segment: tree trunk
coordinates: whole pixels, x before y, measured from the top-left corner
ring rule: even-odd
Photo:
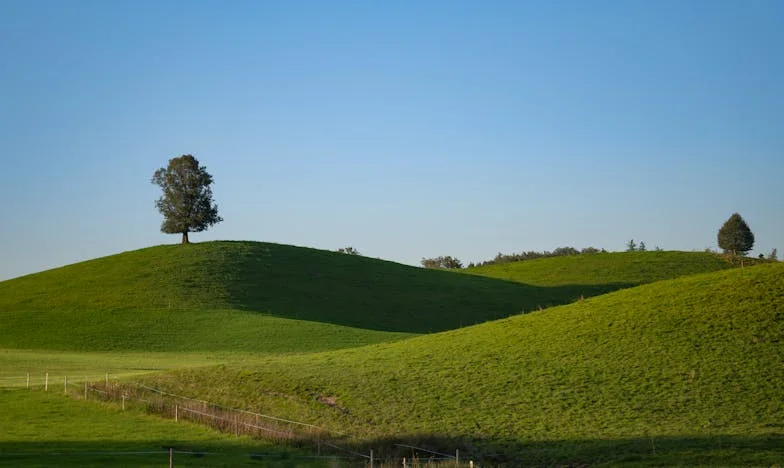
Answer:
[[[181,243],[184,244],[189,244],[188,231],[186,231],[182,233],[182,239]]]

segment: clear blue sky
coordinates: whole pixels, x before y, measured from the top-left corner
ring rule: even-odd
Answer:
[[[334,250],[351,244],[366,255],[417,265],[424,256],[453,255],[467,263],[522,250],[549,250],[564,245],[622,250],[630,237],[669,250],[716,248],[716,231],[734,211],[742,214],[757,237],[754,254],[784,247],[784,2],[778,1],[410,1],[70,1],[0,0],[0,137],[1,179],[0,280],[86,259],[179,240],[159,232],[161,217],[153,206],[160,190],[149,183],[154,170],[180,154],[193,153],[215,178],[214,195],[225,222],[190,238],[196,242],[215,239],[272,241]]]

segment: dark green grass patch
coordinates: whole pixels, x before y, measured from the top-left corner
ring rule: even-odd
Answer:
[[[665,281],[622,291],[564,306],[453,331],[361,348],[302,356],[278,357],[252,369],[227,366],[211,369],[178,371],[148,381],[179,393],[312,422],[355,435],[359,442],[426,435],[440,440],[461,441],[472,453],[536,463],[551,459],[560,463],[584,463],[583,455],[597,462],[667,464],[682,456],[687,460],[711,464],[752,464],[781,461],[774,447],[784,431],[784,264],[770,264]],[[598,459],[591,453],[606,446],[609,454]],[[642,449],[648,441],[662,448]]]

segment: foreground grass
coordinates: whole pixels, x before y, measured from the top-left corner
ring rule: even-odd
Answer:
[[[180,452],[198,452],[202,455],[175,453],[175,466],[259,466],[259,459],[263,459],[266,466],[313,466],[313,461],[296,458],[306,454],[271,446],[263,442],[221,434],[196,425],[179,423],[132,411],[123,411],[116,407],[74,400],[68,397],[50,392],[0,389],[0,412],[3,416],[3,422],[0,426],[0,466],[82,467],[89,466],[168,466],[170,447]],[[265,455],[251,459],[252,453]]]
[[[660,282],[568,305],[459,330],[370,347],[309,355],[272,358],[256,368],[225,366],[207,370],[181,370],[147,380],[178,393],[312,422],[354,435],[359,444],[391,440],[428,443],[448,452],[458,447],[489,460],[540,464],[563,463],[704,464],[761,465],[781,463],[784,429],[784,345],[784,264],[770,264]]]

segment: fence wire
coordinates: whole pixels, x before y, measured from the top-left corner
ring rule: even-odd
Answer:
[[[295,458],[329,461],[351,461],[380,466],[401,466],[399,456],[394,463],[387,459],[374,459],[373,454],[362,453],[342,445],[340,441],[346,442],[348,434],[338,431],[331,431],[316,425],[238,408],[233,408],[199,399],[171,393],[142,384],[124,383],[110,379],[108,373],[99,377],[73,377],[33,374],[0,377],[0,387],[36,389],[67,393],[76,398],[105,401],[121,404],[123,408],[139,407],[146,412],[173,419],[187,421],[208,426],[220,431],[269,441],[302,449],[307,447],[316,448],[318,455]],[[459,463],[456,456],[409,445],[393,444],[397,447],[411,449],[412,458],[403,458],[403,467],[418,467],[433,464],[451,466],[480,466],[473,463]],[[112,456],[170,454],[169,450],[144,452],[60,452],[52,455]],[[223,452],[194,452],[175,450],[171,454],[202,456],[209,455],[228,455]],[[17,453],[0,452],[0,458],[35,455],[29,452]],[[280,457],[280,453],[268,454],[256,453],[247,455],[255,458]],[[339,455],[322,455],[323,449],[330,449]]]

